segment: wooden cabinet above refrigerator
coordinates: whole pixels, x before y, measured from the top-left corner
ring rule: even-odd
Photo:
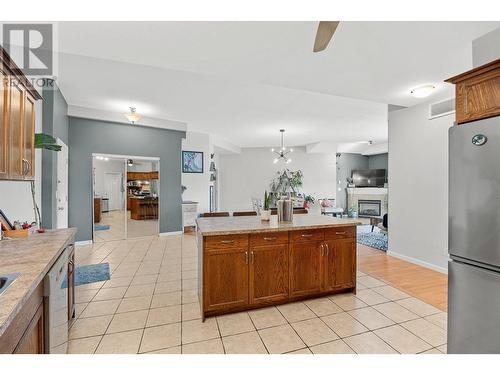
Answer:
[[[457,125],[477,120],[496,116],[500,116],[500,58],[494,61],[471,70],[446,80],[446,82],[455,84],[456,96],[456,121]]]

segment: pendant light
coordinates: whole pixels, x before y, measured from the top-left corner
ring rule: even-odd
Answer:
[[[271,149],[271,153],[272,152],[278,156],[273,160],[274,165],[280,161],[281,160],[285,162],[283,163],[289,164],[293,160],[286,156],[294,151],[293,150],[292,148],[287,148],[285,147],[284,136],[285,129],[280,129],[281,137],[281,146],[279,150],[275,150],[274,148]]]

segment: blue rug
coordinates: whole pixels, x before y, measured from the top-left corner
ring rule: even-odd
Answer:
[[[357,242],[364,245],[384,251],[387,251],[387,242],[388,244],[387,234],[381,233],[379,228],[375,227],[372,233],[371,231],[372,227],[371,225],[361,225],[357,227]]]
[[[110,279],[109,263],[98,263],[100,264],[83,265],[85,266],[76,267],[75,274],[75,286],[108,280]],[[67,288],[67,281],[66,278],[62,285],[62,288]]]
[[[94,230],[97,231],[108,230],[110,229],[110,225],[99,224],[95,224],[94,226]]]

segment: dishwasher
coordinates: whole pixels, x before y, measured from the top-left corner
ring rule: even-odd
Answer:
[[[44,291],[45,305],[44,303],[45,320],[44,324],[45,328],[45,343],[46,353],[51,354],[66,354],[68,345],[68,290],[66,281],[68,269],[68,254],[67,249],[65,249],[45,277],[44,282]]]

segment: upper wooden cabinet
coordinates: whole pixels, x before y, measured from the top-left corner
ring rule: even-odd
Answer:
[[[454,77],[448,79],[445,81],[456,85],[456,123],[459,124],[500,115],[500,59],[494,61]]]
[[[159,176],[158,171],[152,171],[150,172],[127,172],[127,179],[128,181],[139,180],[147,180],[158,179]]]
[[[1,80],[0,105],[0,135],[1,139],[0,162],[0,179],[19,180],[34,180],[35,168],[35,101],[41,98],[40,94],[33,88],[29,81],[11,59],[4,49],[0,47],[0,76]]]

